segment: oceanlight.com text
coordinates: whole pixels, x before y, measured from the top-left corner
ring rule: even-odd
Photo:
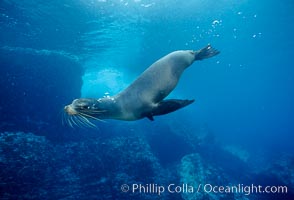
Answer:
[[[250,185],[239,184],[233,185],[224,185],[202,184],[195,185],[189,184],[176,184],[172,183],[168,185],[162,185],[153,183],[147,184],[138,184],[125,184],[121,185],[121,191],[125,193],[137,193],[152,194],[161,195],[164,193],[208,193],[221,194],[238,193],[246,195],[255,194],[287,194],[288,190],[287,186],[265,186],[252,184]]]
[[[224,186],[218,186],[209,184],[205,184],[204,186],[203,184],[203,192],[208,193],[241,193],[245,195],[249,195],[253,193],[258,194],[262,194],[264,193],[269,194],[269,193],[273,194],[277,193],[280,194],[284,194],[288,192],[288,190],[287,186],[265,186],[250,184],[252,185],[246,185],[240,184],[236,185]]]

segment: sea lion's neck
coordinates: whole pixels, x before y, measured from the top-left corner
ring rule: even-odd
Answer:
[[[108,119],[110,118],[115,119],[119,119],[121,115],[121,109],[120,105],[115,97],[105,97],[97,99],[98,104],[97,105],[97,110],[101,111],[95,115],[97,116],[95,117],[102,119]]]

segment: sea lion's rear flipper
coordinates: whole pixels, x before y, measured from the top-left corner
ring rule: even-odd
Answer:
[[[169,113],[175,111],[188,105],[194,102],[194,100],[182,100],[174,99],[170,99],[168,100],[164,100],[158,103],[158,106],[153,110],[151,114],[147,115],[146,117],[152,121],[153,121],[153,116],[160,115],[168,114]]]
[[[220,52],[212,47],[211,46],[209,43],[207,46],[197,51],[194,51],[195,56],[195,60],[201,60],[212,57],[220,53]]]

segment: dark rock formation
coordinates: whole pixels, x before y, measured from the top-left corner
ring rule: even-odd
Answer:
[[[1,76],[0,83],[1,92],[0,105],[0,131],[32,131],[38,134],[44,135],[55,132],[62,129],[61,124],[61,112],[64,105],[72,101],[73,98],[80,97],[80,92],[82,81],[82,77],[83,71],[81,65],[78,63],[76,58],[65,53],[61,52],[23,48],[2,47],[0,51],[1,66],[0,71]]]

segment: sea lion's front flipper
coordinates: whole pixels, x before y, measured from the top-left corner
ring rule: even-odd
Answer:
[[[182,100],[174,99],[170,99],[168,100],[164,100],[160,102],[159,102],[157,107],[153,109],[152,113],[146,116],[151,120],[154,118],[152,116],[168,114],[169,113],[175,111],[188,105],[194,102],[194,100]],[[149,117],[151,116],[152,118]]]

